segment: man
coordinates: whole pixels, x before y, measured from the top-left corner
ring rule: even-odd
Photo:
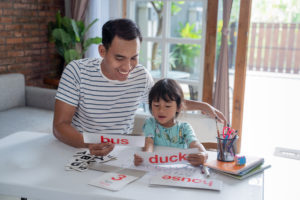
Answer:
[[[53,131],[56,138],[69,145],[80,148],[89,148],[91,154],[98,155],[106,155],[114,148],[114,144],[109,143],[93,144],[84,144],[82,132],[118,134],[130,134],[133,128],[134,116],[136,110],[141,102],[147,102],[148,93],[153,84],[152,78],[148,71],[142,66],[137,64],[142,36],[136,24],[128,19],[117,19],[106,22],[102,28],[102,44],[98,46],[99,53],[102,59],[83,59],[70,62],[66,67],[62,75],[56,97],[53,127]],[[188,110],[201,110],[211,116],[219,119],[225,121],[224,115],[208,104],[200,102],[190,101],[185,100],[186,106]]]

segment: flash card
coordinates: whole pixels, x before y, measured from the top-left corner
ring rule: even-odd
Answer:
[[[76,170],[82,172],[82,171],[86,171],[87,169],[88,164],[83,160],[81,160],[76,158],[74,159],[73,159],[70,161],[69,162],[65,167],[66,170]]]
[[[117,172],[123,169],[123,168],[111,165],[109,165],[101,163],[90,163],[88,166],[89,169],[105,172]]]
[[[108,162],[108,161],[116,159],[116,157],[109,155],[105,156],[95,156],[93,160],[98,163],[101,163]]]
[[[120,190],[125,186],[131,182],[139,178],[137,177],[119,173],[111,172],[107,173],[105,173],[97,179],[93,180],[89,183],[90,185],[106,189],[114,191],[116,191]]]
[[[170,174],[160,173],[150,178],[150,185],[153,186],[171,186],[175,187],[194,188],[202,189],[215,190],[221,190],[222,186],[222,181],[215,179],[206,179],[201,176],[195,176],[191,177],[183,176],[172,175]]]
[[[103,163],[116,159],[116,157],[111,155],[103,156],[99,156],[91,155],[88,149],[81,149],[81,150],[75,153],[72,158],[65,167],[65,170],[69,171],[74,170],[82,172],[87,170],[90,163]]]
[[[77,158],[77,159],[83,161],[87,162],[93,159],[94,159],[95,156],[89,155],[82,155],[78,157]]]
[[[72,156],[79,156],[86,155],[90,155],[89,150],[87,149],[82,149],[82,150],[77,152]]]

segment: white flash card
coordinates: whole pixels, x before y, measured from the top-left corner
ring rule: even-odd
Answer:
[[[172,186],[176,187],[195,188],[203,189],[216,190],[221,190],[222,186],[222,181],[214,179],[206,179],[200,176],[189,177],[183,176],[176,176],[161,173],[157,175],[152,177],[150,181],[150,185],[157,185]]]
[[[199,150],[197,148],[187,149],[172,148],[172,150],[170,149],[157,152],[137,152],[136,154],[142,157],[145,164],[159,165],[164,164],[174,164],[187,163],[187,158],[189,154],[198,153],[199,153]]]
[[[84,143],[93,143],[95,144],[100,143],[104,143],[109,142],[114,144],[117,145],[134,146],[143,147],[145,143],[145,136],[128,135],[124,135],[106,134],[86,133],[83,133],[84,141]]]
[[[94,186],[110,190],[115,191],[121,190],[122,188],[131,182],[139,178],[137,177],[119,173],[111,172],[107,173],[105,173],[101,176],[96,179],[92,180],[89,184]]]

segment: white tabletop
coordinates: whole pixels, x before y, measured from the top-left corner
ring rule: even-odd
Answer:
[[[228,199],[232,200],[239,199],[254,199],[256,200],[263,199],[263,173],[253,176],[242,181],[234,179],[217,174],[212,174],[212,177],[223,181],[223,187],[221,191],[168,187],[149,187],[149,180],[150,176],[148,173],[140,179],[128,185],[123,189],[117,192],[115,192],[87,185],[90,181],[100,176],[102,172],[91,170],[85,172],[71,171],[67,171],[63,168],[67,162],[78,149],[69,146],[62,143],[51,135],[42,133],[30,132],[19,132],[0,140],[0,194],[24,197],[31,199],[55,200],[66,199],[78,200],[121,199],[170,199],[174,200],[179,199],[204,199],[208,200],[213,199]],[[128,155],[130,159],[134,155]]]

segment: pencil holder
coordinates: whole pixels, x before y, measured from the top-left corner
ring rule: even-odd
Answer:
[[[217,152],[217,160],[221,161],[228,162],[234,161],[234,158],[236,154],[236,142],[238,138],[238,136],[233,137],[235,138],[223,138],[217,137],[217,143],[218,147]]]

